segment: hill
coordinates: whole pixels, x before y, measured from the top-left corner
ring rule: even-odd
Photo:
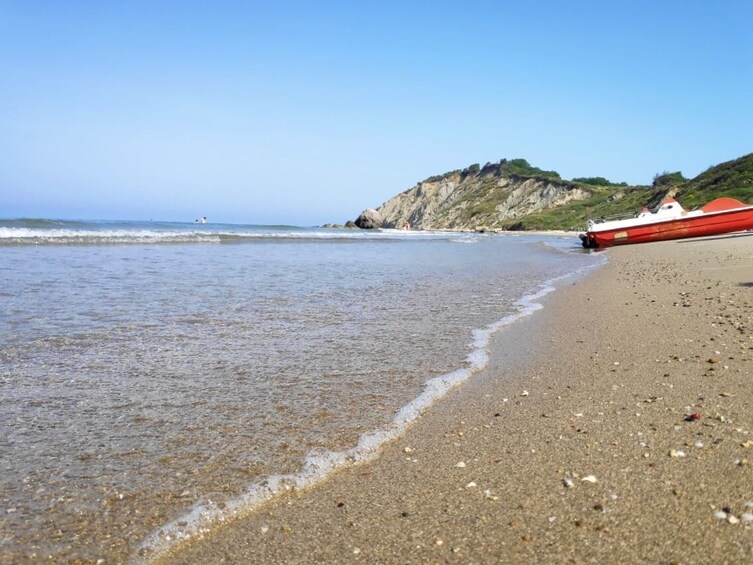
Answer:
[[[679,172],[658,174],[650,186],[629,186],[624,183],[614,183],[602,177],[587,177],[565,180],[555,171],[542,170],[529,164],[525,159],[502,160],[498,163],[488,163],[482,167],[477,164],[428,178],[389,200],[375,210],[368,211],[372,221],[358,225],[422,229],[460,229],[471,230],[480,228],[522,230],[582,230],[588,218],[601,217],[634,212],[645,206],[653,207],[666,196],[674,196],[687,210],[720,196],[730,196],[745,202],[753,202],[753,153],[715,166],[689,181]]]

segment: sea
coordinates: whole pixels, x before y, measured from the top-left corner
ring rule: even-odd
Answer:
[[[253,225],[16,219],[0,221],[0,562],[71,561],[146,561],[255,507],[284,490],[315,484],[339,467],[375,458],[381,445],[397,437],[436,400],[484,368],[493,335],[538,309],[540,297],[598,266],[603,258],[583,251],[575,237],[525,234],[490,234],[430,231],[355,230]]]

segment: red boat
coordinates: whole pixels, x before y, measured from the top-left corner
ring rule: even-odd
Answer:
[[[674,198],[667,198],[655,209],[644,208],[636,216],[620,219],[588,220],[586,233],[579,236],[584,248],[597,248],[610,246],[714,235],[753,229],[753,205],[746,205],[733,198],[721,197],[710,202],[698,210],[686,211]]]

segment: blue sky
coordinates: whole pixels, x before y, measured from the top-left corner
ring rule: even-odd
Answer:
[[[353,219],[363,208],[374,207],[426,177],[475,163],[522,157],[540,168],[557,170],[564,178],[595,176],[648,185],[655,173],[678,170],[693,177],[712,165],[753,152],[753,1],[656,1],[451,1],[103,2],[0,0],[0,217],[31,217],[189,220],[203,214],[216,221],[311,225]]]

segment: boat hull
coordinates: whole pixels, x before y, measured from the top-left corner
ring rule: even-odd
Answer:
[[[607,247],[616,245],[644,243],[658,241],[709,236],[753,229],[753,206],[740,209],[706,213],[699,216],[684,218],[680,218],[641,225],[621,227],[613,229],[588,231],[582,238],[584,247],[590,248]]]

